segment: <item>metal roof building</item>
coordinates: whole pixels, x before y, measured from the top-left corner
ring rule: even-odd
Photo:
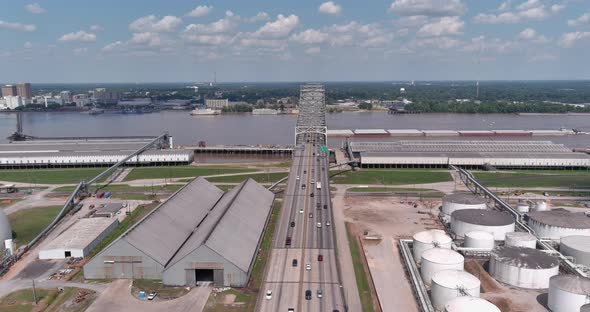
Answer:
[[[170,199],[161,205],[87,263],[84,267],[84,274],[86,279],[119,278],[161,279],[165,285],[182,285],[193,286],[199,282],[212,281],[217,286],[226,286],[241,287],[247,283],[262,236],[270,215],[274,194],[251,179],[246,180],[231,190],[225,193],[203,178],[197,178],[174,194]]]
[[[39,259],[63,259],[71,257],[84,257],[118,225],[118,220],[114,218],[84,218],[79,220],[72,226],[58,236],[47,245],[42,248],[39,252]]]

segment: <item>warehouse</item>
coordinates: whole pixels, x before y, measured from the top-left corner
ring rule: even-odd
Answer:
[[[162,204],[92,259],[84,267],[84,276],[88,279],[121,278],[161,279],[165,285],[185,286],[193,286],[202,282],[212,282],[216,286],[242,287],[246,285],[253,266],[255,257],[270,215],[274,194],[251,179],[245,181],[226,193],[202,178],[197,178],[176,192],[169,200]]]
[[[79,220],[72,226],[62,233],[39,251],[39,259],[63,259],[71,257],[84,257],[99,243],[118,225],[118,220],[114,218],[84,218]]]
[[[472,141],[450,140],[419,140],[409,141],[401,140],[390,142],[351,142],[350,147],[355,157],[359,159],[362,167],[369,168],[387,168],[392,167],[411,168],[415,167],[422,168],[444,168],[451,164],[468,168],[482,168],[486,167],[509,168],[587,168],[590,164],[590,154],[573,152],[563,145],[545,141]]]
[[[147,144],[152,140],[140,139],[89,139],[86,140],[27,141],[15,142],[8,144],[0,144],[0,168],[33,168],[84,166],[108,166],[122,160]],[[170,149],[169,140],[168,143],[146,151],[137,156],[133,157],[127,161],[127,165],[175,165],[191,163],[194,159],[193,150]]]

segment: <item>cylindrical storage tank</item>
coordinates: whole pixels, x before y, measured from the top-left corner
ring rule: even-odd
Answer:
[[[551,277],[549,286],[548,297],[548,307],[553,312],[585,311],[581,308],[586,304],[590,302],[588,299],[588,294],[590,294],[590,279],[573,275],[559,275]]]
[[[524,200],[519,200],[516,207],[517,211],[523,213],[529,212],[530,208],[530,206],[528,202]]]
[[[524,247],[529,248],[536,249],[537,238],[533,235],[527,232],[509,232],[511,233],[506,233],[505,246],[518,247]]]
[[[434,248],[445,248],[450,249],[451,247],[452,241],[451,237],[447,235],[444,231],[440,230],[429,230],[416,233],[413,237],[413,243],[412,247],[414,260],[418,263],[420,263],[422,254],[426,250]]]
[[[450,221],[452,213],[457,210],[470,209],[487,209],[486,200],[482,197],[469,193],[455,193],[446,196],[443,198],[442,211],[442,216],[445,221]]]
[[[505,234],[509,232],[513,232],[515,228],[515,222],[511,215],[503,212],[490,210],[470,209],[466,209],[464,210],[456,210],[451,216],[451,232],[455,234],[458,238],[463,238],[467,232],[474,231],[482,231],[492,233],[496,241],[503,241],[505,238]]]
[[[535,202],[534,211],[548,211],[549,209],[547,202],[544,200],[538,200],[536,201]]]
[[[480,231],[472,231],[465,233],[464,242],[464,247],[471,248],[475,248],[491,250],[495,247],[495,242],[494,235],[488,232]]]
[[[461,296],[463,297],[458,297],[448,302],[445,306],[444,312],[497,312],[501,312],[501,310],[487,300],[476,297],[466,296]]]
[[[443,311],[446,304],[454,298],[467,294],[474,297],[479,297],[480,293],[480,281],[478,278],[467,272],[462,270],[445,270],[433,274],[431,288],[431,297],[434,308],[438,311]]]
[[[590,267],[590,236],[580,235],[573,235],[571,236],[567,236],[561,237],[560,243],[559,250],[562,254],[566,256],[570,256],[574,258],[576,264],[581,264],[585,266]]]
[[[586,304],[582,306],[581,305],[580,312],[590,312],[590,303]]]
[[[12,239],[12,232],[9,220],[7,216],[4,212],[4,211],[0,209],[0,241],[3,242],[8,239]]]
[[[537,289],[548,288],[550,278],[558,274],[559,268],[559,259],[551,256],[539,250],[529,248],[500,246],[495,248],[492,252],[489,264],[490,275],[499,281],[510,285],[524,288]]]
[[[464,257],[457,252],[450,249],[435,248],[423,251],[420,271],[424,283],[430,286],[432,277],[436,273],[445,270],[464,270]]]
[[[525,218],[528,224],[535,232],[539,237],[557,240],[564,236],[581,235],[590,235],[590,217],[586,216],[583,212],[569,212],[568,210],[560,209],[554,209],[554,210],[534,212],[529,213]]]

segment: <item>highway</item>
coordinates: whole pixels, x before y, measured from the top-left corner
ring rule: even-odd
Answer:
[[[271,255],[258,304],[259,311],[310,311],[345,311],[336,261],[332,208],[330,199],[327,152],[320,151],[320,147],[312,138],[293,152],[293,161],[273,244]],[[272,298],[266,299],[267,290],[272,291]],[[309,301],[305,296],[308,289],[312,295]],[[322,297],[318,298],[318,290],[322,290]],[[318,181],[322,185],[318,189]],[[298,263],[294,267],[294,259]],[[310,269],[305,268],[309,263]]]

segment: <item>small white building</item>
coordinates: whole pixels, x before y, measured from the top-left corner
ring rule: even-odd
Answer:
[[[62,233],[47,245],[42,247],[39,253],[39,259],[63,259],[71,257],[79,257],[83,258],[115,228],[119,223],[116,218],[84,218],[79,220],[72,226]]]
[[[6,107],[9,109],[14,109],[16,108],[24,105],[24,101],[22,97],[20,96],[5,96],[4,99],[6,102]]]

